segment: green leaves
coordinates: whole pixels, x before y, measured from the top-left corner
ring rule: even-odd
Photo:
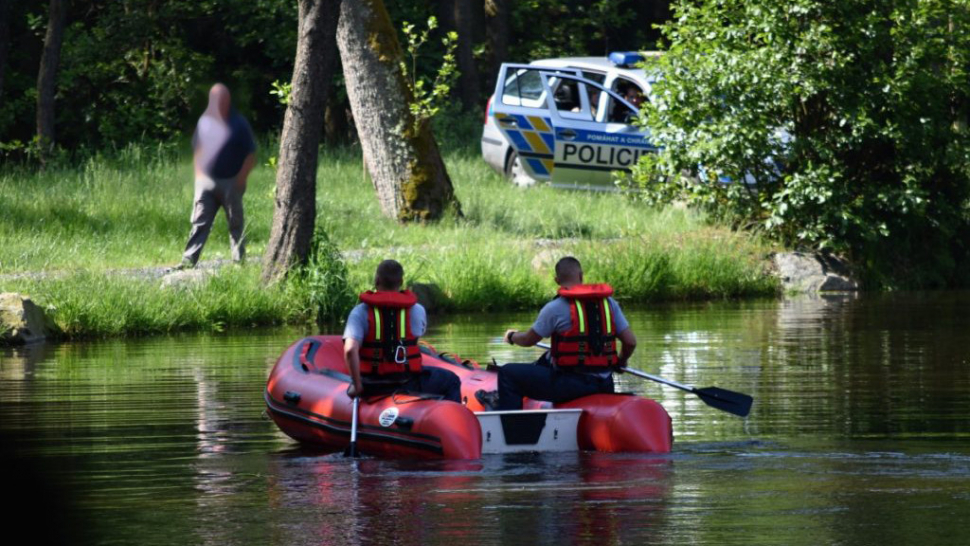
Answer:
[[[644,158],[631,176],[650,203],[685,200],[740,225],[760,225],[767,233],[789,245],[829,249],[858,257],[875,267],[913,270],[924,254],[959,252],[965,260],[969,251],[942,234],[968,231],[967,201],[970,196],[970,158],[966,127],[970,111],[970,82],[966,76],[970,58],[970,34],[960,31],[970,23],[970,10],[965,2],[949,0],[891,3],[863,0],[835,3],[818,0],[704,0],[674,5],[675,19],[661,29],[670,47],[654,68],[663,75],[644,114],[654,142],[663,149],[655,158]],[[928,248],[923,240],[931,240],[944,248]]]
[[[357,298],[350,286],[348,269],[335,243],[331,241],[322,226],[316,226],[307,263],[287,280],[287,289],[296,295],[292,299],[302,302],[305,307],[301,310],[304,315],[314,317],[318,324],[323,324],[330,320],[336,320],[343,317],[353,306]]]
[[[272,88],[269,94],[276,96],[280,104],[284,106],[289,104],[292,91],[292,83],[278,80],[274,80],[272,83]]]
[[[434,80],[430,81],[418,75],[418,53],[422,46],[428,41],[430,33],[437,28],[437,19],[432,15],[427,22],[427,28],[418,31],[414,25],[405,21],[402,26],[407,45],[407,49],[411,62],[410,69],[405,61],[401,61],[400,68],[413,98],[409,105],[413,120],[413,130],[417,131],[422,124],[434,117],[449,98],[450,89],[457,79],[458,75],[454,53],[457,46],[458,34],[453,31],[446,33],[441,42],[444,48],[441,64],[437,69]]]
[[[57,76],[56,124],[59,143],[69,149],[181,136],[191,127],[205,103],[206,90],[219,80],[230,86],[235,103],[259,131],[277,124],[279,116],[276,99],[267,94],[274,77],[291,72],[297,32],[297,3],[285,0],[126,0],[122,2],[71,2]],[[11,24],[20,42],[16,42],[7,63],[0,115],[0,133],[25,141],[33,131],[34,104],[29,94],[34,93],[40,51],[46,26],[46,2],[13,2]]]

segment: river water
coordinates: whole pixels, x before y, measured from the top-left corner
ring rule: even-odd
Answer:
[[[750,417],[741,419],[706,406],[694,396],[629,376],[620,376],[620,388],[660,400],[673,417],[675,449],[666,455],[576,453],[552,455],[487,456],[480,461],[453,463],[349,459],[302,450],[265,419],[262,392],[269,369],[284,347],[306,332],[294,329],[52,345],[0,352],[0,423],[5,497],[18,499],[2,511],[6,524],[25,526],[27,517],[43,516],[44,524],[29,526],[35,542],[82,544],[445,544],[451,546],[498,544],[968,544],[970,526],[970,293],[939,293],[666,305],[626,311],[639,339],[635,368],[686,383],[750,393],[756,400]],[[441,349],[485,361],[527,361],[538,355],[534,349],[512,349],[495,341],[507,327],[527,328],[531,314],[434,317],[427,339]]]

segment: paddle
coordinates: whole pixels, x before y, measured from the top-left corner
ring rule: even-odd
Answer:
[[[626,367],[619,367],[620,371],[667,385],[696,395],[707,405],[738,416],[745,417],[749,414],[753,400],[752,396],[716,387],[697,388]],[[545,349],[550,349],[550,345],[543,343],[537,343],[536,346]]]
[[[360,400],[359,396],[353,396],[353,404],[350,443],[345,453],[345,456],[356,458],[358,455],[356,444],[357,436],[359,405]]]

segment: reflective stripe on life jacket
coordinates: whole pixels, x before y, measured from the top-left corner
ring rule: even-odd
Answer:
[[[361,373],[364,378],[373,378],[378,377],[382,379],[405,378],[406,374],[420,372],[422,368],[418,339],[411,330],[411,310],[417,302],[416,296],[411,292],[368,291],[360,294],[360,301],[368,305],[368,330],[362,342],[360,351]]]
[[[591,284],[559,289],[558,294],[569,302],[571,327],[566,333],[554,333],[552,337],[551,352],[557,367],[572,371],[604,371],[617,365],[616,334],[609,298],[614,292],[609,284]]]

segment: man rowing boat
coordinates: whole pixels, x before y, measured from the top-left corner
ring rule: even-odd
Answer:
[[[557,297],[543,307],[532,327],[526,333],[510,329],[505,333],[505,340],[510,344],[525,347],[534,346],[545,337],[552,337],[551,349],[533,364],[507,364],[499,368],[497,405],[494,393],[477,392],[476,397],[485,404],[499,410],[522,410],[523,397],[560,403],[593,394],[614,392],[612,374],[618,368],[626,365],[636,346],[636,338],[618,303],[612,297],[612,288],[606,284],[583,284],[583,272],[580,262],[575,257],[564,257],[555,265],[556,281],[560,286]],[[616,340],[622,344],[618,354],[616,348]]]

